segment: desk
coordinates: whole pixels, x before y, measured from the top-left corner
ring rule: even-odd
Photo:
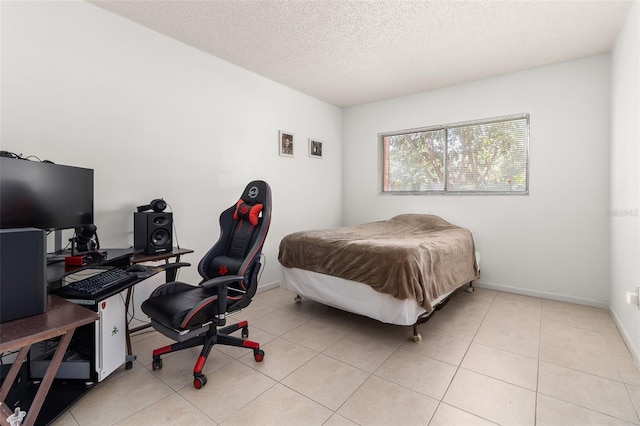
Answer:
[[[27,426],[34,425],[40,410],[76,328],[80,326],[94,322],[99,319],[97,314],[83,307],[74,304],[54,295],[48,295],[48,309],[41,314],[4,323],[0,328],[0,353],[18,350],[20,351],[0,389],[0,425],[8,425],[6,418],[14,411],[7,408],[4,402],[32,345],[55,337],[62,336],[53,358],[40,384],[35,397],[22,424]]]

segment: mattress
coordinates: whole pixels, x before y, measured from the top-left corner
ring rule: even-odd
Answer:
[[[281,240],[278,260],[283,267],[299,269],[340,278],[344,280],[365,284],[376,292],[384,294],[394,299],[415,301],[426,313],[432,311],[434,302],[440,297],[479,277],[479,268],[476,261],[473,236],[469,230],[452,224],[435,215],[405,214],[383,221],[373,222],[360,225],[323,230],[297,232],[286,236]]]

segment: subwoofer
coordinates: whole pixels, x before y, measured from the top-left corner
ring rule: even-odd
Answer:
[[[172,213],[158,212],[136,212],[134,215],[134,252],[152,255],[153,254],[168,252],[172,251],[172,236],[173,222]]]

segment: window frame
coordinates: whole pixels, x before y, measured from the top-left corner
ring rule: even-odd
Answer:
[[[500,195],[529,195],[530,163],[529,147],[530,139],[530,113],[522,113],[510,115],[466,121],[401,130],[378,133],[378,141],[379,159],[378,163],[379,173],[379,195],[385,195]],[[516,120],[525,120],[526,124],[526,134],[524,143],[525,147],[525,156],[526,160],[525,169],[525,189],[516,191],[494,191],[472,190],[452,190],[448,189],[449,184],[447,180],[448,170],[448,147],[449,145],[448,134],[449,129],[462,127],[496,123]],[[392,190],[388,191],[384,191],[386,169],[385,168],[385,137],[394,136],[414,133],[436,131],[443,130],[445,132],[443,161],[444,177],[443,189],[438,189],[403,191]]]

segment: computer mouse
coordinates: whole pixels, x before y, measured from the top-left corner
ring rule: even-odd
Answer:
[[[125,270],[128,272],[144,272],[147,270],[145,266],[137,264],[135,264],[130,266]]]

